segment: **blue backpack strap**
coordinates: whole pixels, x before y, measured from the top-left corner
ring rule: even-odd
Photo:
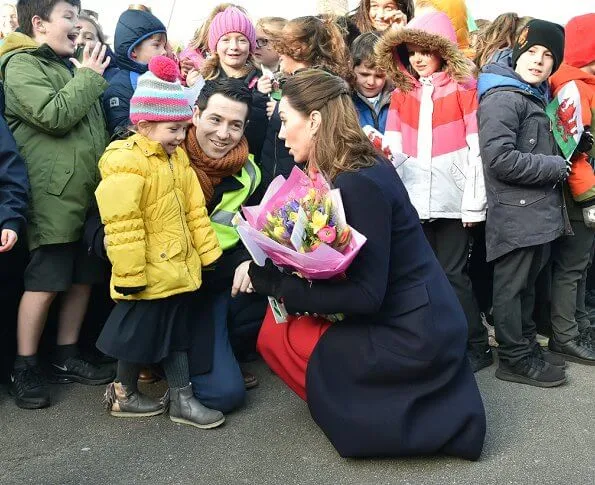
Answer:
[[[138,82],[138,77],[139,79],[140,74],[136,72],[130,71],[130,76],[129,74],[131,84],[134,91],[135,90],[136,90]]]

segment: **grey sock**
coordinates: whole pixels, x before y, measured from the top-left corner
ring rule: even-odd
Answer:
[[[178,351],[172,352],[162,361],[163,368],[170,388],[177,389],[185,387],[188,385],[190,380],[188,358],[186,352],[181,352]]]

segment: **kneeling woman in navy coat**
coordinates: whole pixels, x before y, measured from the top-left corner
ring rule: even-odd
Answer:
[[[367,241],[342,280],[311,282],[280,272],[270,264],[261,267],[251,264],[249,272],[254,291],[281,299],[290,314],[345,314],[347,319],[330,325],[312,317],[295,318],[285,324],[263,324],[258,346],[268,364],[300,395],[306,399],[312,416],[342,456],[350,457],[446,454],[474,460],[480,457],[486,430],[485,413],[481,397],[465,354],[467,334],[466,320],[457,298],[424,236],[418,217],[398,176],[390,164],[378,156],[359,127],[357,117],[345,81],[324,71],[312,69],[295,75],[285,84],[279,110],[282,123],[281,136],[297,163],[309,162],[309,168],[318,170],[341,192],[348,223],[367,237]]]

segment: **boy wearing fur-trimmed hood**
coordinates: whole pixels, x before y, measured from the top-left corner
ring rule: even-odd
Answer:
[[[472,358],[491,360],[487,339],[466,267],[470,238],[466,228],[486,220],[486,197],[478,141],[476,83],[472,76],[473,66],[458,47],[456,33],[447,15],[439,11],[414,18],[405,28],[386,33],[376,46],[377,63],[394,82],[396,88],[392,95],[385,130],[384,143],[396,157],[396,168],[417,211],[427,237],[452,286],[455,290],[468,319],[470,356],[475,370],[482,366]]]

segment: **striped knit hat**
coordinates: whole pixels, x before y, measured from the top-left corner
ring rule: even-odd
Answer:
[[[186,121],[192,119],[192,110],[181,85],[178,80],[180,73],[177,64],[169,58],[164,56],[156,56],[148,63],[149,71],[139,77],[137,87],[130,102],[130,119],[133,124],[137,124],[141,120],[149,121],[164,122]]]

